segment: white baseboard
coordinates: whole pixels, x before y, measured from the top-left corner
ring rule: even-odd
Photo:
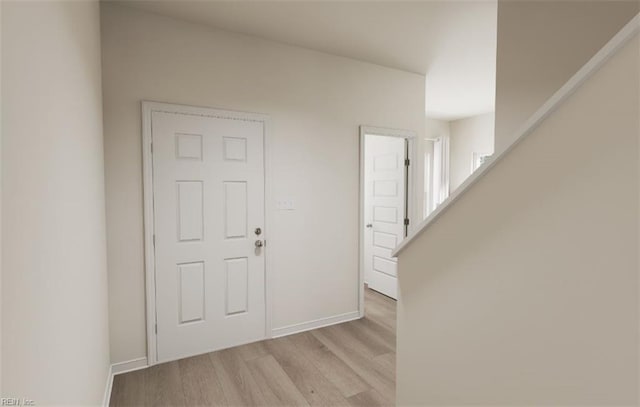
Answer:
[[[141,369],[148,367],[147,359],[146,357],[142,357],[126,361],[112,364],[112,371],[113,375],[115,375],[133,371]]]
[[[142,369],[148,367],[147,359],[148,358],[144,357],[139,358],[123,362],[115,363],[110,366],[108,373],[107,382],[105,387],[105,391],[103,399],[103,407],[108,407],[110,402],[111,392],[112,394],[113,380],[115,375],[129,372]]]
[[[311,321],[273,329],[272,332],[272,337],[276,338],[297,333],[328,326],[358,319],[361,317],[359,310],[350,312],[330,317],[323,318]]]

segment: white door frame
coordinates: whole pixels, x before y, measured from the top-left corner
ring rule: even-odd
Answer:
[[[410,217],[409,232],[417,222],[416,214],[414,212],[414,198],[415,189],[414,180],[417,178],[415,173],[417,166],[415,142],[416,138],[416,133],[408,130],[394,129],[366,126],[360,126],[360,183],[359,234],[359,307],[360,317],[364,317],[365,308],[364,307],[364,237],[365,227],[364,210],[365,198],[364,194],[365,162],[365,135],[376,135],[394,137],[398,137],[406,139],[408,144],[408,154],[410,162],[408,173],[406,202],[407,208],[407,212],[406,216]]]
[[[152,133],[152,112],[160,112],[250,121],[262,122],[264,131],[265,193],[265,219],[264,236],[265,246],[268,239],[271,248],[270,230],[273,226],[273,210],[270,206],[273,201],[272,194],[270,137],[271,127],[269,115],[163,103],[147,101],[142,101],[142,132],[143,178],[144,222],[144,241],[146,300],[147,363],[150,366],[157,363],[156,308],[155,261],[154,238],[155,233],[154,226]],[[272,268],[273,257],[265,250],[265,339],[272,337]]]

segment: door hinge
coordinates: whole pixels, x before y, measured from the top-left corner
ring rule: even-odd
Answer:
[[[156,243],[156,238],[155,233],[152,238],[152,242],[155,249]]]
[[[410,164],[410,159],[406,158],[408,159],[405,159],[404,164],[405,166],[409,166]]]
[[[155,334],[157,335],[158,330],[157,327],[157,322],[155,325]]]
[[[409,218],[405,218],[404,221],[404,225],[407,226],[411,223],[410,222]]]

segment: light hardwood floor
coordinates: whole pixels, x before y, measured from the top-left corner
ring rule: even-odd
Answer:
[[[365,318],[354,321],[276,339],[268,340],[158,365],[134,372],[118,375],[114,379],[110,406],[364,406],[369,407],[394,405],[395,398],[396,322],[396,305],[394,300],[370,290],[365,289]]]

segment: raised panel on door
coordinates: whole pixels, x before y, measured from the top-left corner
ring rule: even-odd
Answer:
[[[223,149],[224,159],[228,161],[239,161],[243,162],[246,161],[247,149],[247,142],[245,138],[223,137]]]
[[[384,248],[390,250],[394,249],[398,244],[398,239],[396,234],[389,233],[377,231],[373,231],[373,245],[377,247]]]
[[[230,239],[247,238],[248,204],[247,185],[247,181],[224,181],[224,200],[225,238]]]
[[[248,310],[248,272],[248,258],[236,258],[234,259],[226,259],[225,264],[226,276],[227,280],[225,297],[226,299],[226,314],[227,316],[245,312]]]
[[[380,206],[373,204],[373,221],[395,225],[399,224],[399,211],[397,207]]]
[[[378,256],[374,256],[373,261],[373,267],[376,272],[381,273],[393,277],[397,277],[397,264],[393,261],[388,258]]]
[[[178,241],[182,242],[189,241],[199,241],[203,239],[204,220],[203,217],[203,181],[197,180],[191,180],[189,181],[176,181],[177,197],[176,201],[178,217],[177,222]]]
[[[264,249],[256,250],[254,228],[264,228],[264,123],[257,121],[232,119],[210,116],[155,112],[152,116],[155,249],[156,283],[157,361],[166,361],[264,339],[266,325]]]
[[[176,139],[176,158],[178,159],[197,160],[202,161],[202,144],[203,142],[201,134],[184,134],[176,133],[175,137]]]
[[[204,284],[205,272],[204,262],[196,262],[194,263],[188,263],[178,264],[179,296],[179,324],[194,322],[204,320],[205,300]]]
[[[380,198],[387,197],[398,197],[399,184],[397,180],[375,180],[373,187],[373,195]]]

